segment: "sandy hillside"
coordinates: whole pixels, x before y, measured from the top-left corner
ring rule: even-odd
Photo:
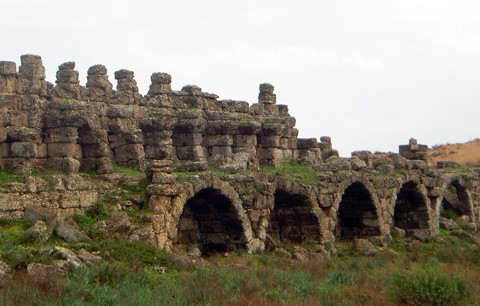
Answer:
[[[480,165],[480,139],[476,139],[469,142],[461,144],[454,144],[438,145],[433,147],[429,150],[428,154],[433,164],[436,164],[437,161],[454,161],[460,164],[464,165],[469,164]]]

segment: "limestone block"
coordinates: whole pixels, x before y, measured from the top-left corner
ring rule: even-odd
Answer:
[[[257,151],[257,155],[260,160],[281,160],[283,156],[283,151],[282,149],[272,148],[259,148]]]
[[[0,61],[0,75],[14,75],[17,73],[16,68],[16,64],[15,62],[7,61]]]
[[[0,146],[0,158],[5,158],[10,157],[11,153],[10,152],[10,146],[12,146],[8,143],[1,143]]]
[[[0,143],[5,142],[7,139],[7,129],[2,127],[0,127]]]
[[[73,127],[62,127],[60,128],[52,128],[48,129],[45,133],[45,138],[44,142],[47,143],[76,143],[78,138],[77,128]]]
[[[0,108],[13,109],[17,109],[18,107],[18,96],[10,94],[0,94]],[[1,77],[0,80],[0,92],[2,92],[1,83]]]
[[[209,148],[210,155],[219,155],[228,157],[233,155],[233,151],[231,146],[216,146]]]
[[[0,93],[4,93],[11,94],[15,93],[16,85],[17,85],[17,81],[16,77],[10,76],[0,76]]]
[[[251,157],[255,157],[257,153],[257,151],[256,147],[252,146],[248,146],[250,147],[232,147],[232,150],[234,154],[242,152],[248,153]]]
[[[173,145],[179,147],[191,146],[200,145],[202,144],[203,137],[202,133],[190,133],[186,134],[175,134],[173,137]]]
[[[281,123],[264,123],[262,126],[262,132],[264,136],[271,136],[276,135],[278,136],[283,134],[285,130],[285,126],[283,122]]]
[[[79,144],[73,143],[49,143],[47,146],[47,151],[48,157],[73,157],[77,159],[81,159],[82,157],[82,148]]]
[[[66,191],[61,194],[61,196],[59,200],[59,204],[61,208],[85,208],[94,206],[98,199],[98,194],[94,191]]]
[[[131,144],[115,149],[115,151],[116,161],[124,161],[135,160],[143,158],[145,155],[144,149],[142,144]]]
[[[261,147],[268,148],[279,148],[281,145],[281,136],[260,136],[262,137],[258,137],[258,143]]]
[[[102,157],[110,158],[113,156],[110,147],[105,143],[99,143],[101,144],[86,145],[82,145],[82,149],[83,157],[86,158],[104,158]]]
[[[156,184],[152,184],[147,187],[147,193],[150,195],[170,196],[174,196],[179,194],[181,190],[181,188],[179,184],[162,184],[164,185]]]
[[[316,138],[308,138],[304,139],[298,139],[297,142],[297,148],[300,149],[318,148],[319,146]]]
[[[172,146],[146,146],[145,149],[145,157],[148,159],[163,159],[171,157],[173,148]]]
[[[11,156],[14,157],[27,158],[31,158],[36,157],[37,153],[37,148],[36,144],[32,143],[20,142],[16,142],[11,144]]]
[[[46,158],[48,156],[47,151],[47,144],[36,144],[37,146],[37,157],[40,158]]]
[[[163,173],[153,173],[152,177],[152,181],[153,183],[164,184],[172,184],[176,183],[176,176],[171,174]]]
[[[207,135],[203,137],[203,145],[206,146],[232,146],[233,144],[233,136],[231,135]]]
[[[257,136],[255,135],[234,135],[233,138],[233,146],[240,147],[253,147],[257,145]]]
[[[48,168],[53,170],[56,171],[68,173],[78,173],[78,171],[80,167],[80,162],[73,158],[48,158],[47,160],[47,164]]]

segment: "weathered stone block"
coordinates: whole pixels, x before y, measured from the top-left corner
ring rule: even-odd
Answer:
[[[11,144],[11,156],[15,158],[15,157],[24,158],[31,158],[36,157],[37,153],[37,148],[36,144],[32,143],[20,142],[16,142]]]
[[[131,145],[126,145],[122,147],[115,149],[115,156],[117,161],[122,161],[135,160],[143,158],[145,155],[144,149],[142,144],[129,144]]]
[[[207,135],[203,137],[203,145],[206,146],[229,146],[233,145],[233,136],[231,135]]]
[[[55,128],[47,129],[44,142],[47,143],[76,143],[78,138],[77,128],[73,127],[62,127],[60,128]]]
[[[3,142],[5,142],[7,139],[7,129],[2,127],[0,127],[0,143]]]
[[[16,68],[16,64],[15,62],[7,61],[0,61],[0,75],[14,75],[17,73]]]
[[[79,144],[73,143],[49,143],[47,146],[47,153],[49,157],[73,157],[77,159],[83,158],[82,157],[82,148]]]
[[[268,148],[280,148],[281,146],[281,136],[263,136],[258,138],[258,143],[261,147]]]
[[[220,155],[228,157],[233,155],[233,151],[231,146],[216,146],[209,148],[210,155]]]
[[[6,94],[0,94],[0,108],[13,109],[17,109],[18,105],[18,98],[16,95]],[[0,83],[0,92],[2,92],[1,84],[1,80]]]
[[[179,147],[191,146],[200,145],[202,144],[203,137],[202,133],[190,133],[186,134],[175,134],[173,137],[173,145]]]
[[[172,152],[173,148],[172,146],[146,146],[145,149],[145,157],[148,159],[162,159],[167,158],[172,156]]]
[[[249,147],[249,146],[253,147],[257,145],[257,136],[255,135],[234,135],[233,138],[233,146],[240,147]]]
[[[68,173],[78,173],[78,171],[80,167],[80,162],[77,160],[73,158],[50,158],[48,159],[47,160],[47,164],[48,168],[53,170],[56,171]]]
[[[180,194],[181,188],[179,184],[166,184],[162,185],[156,184],[152,184],[147,187],[147,193],[150,195],[155,195],[172,196]]]
[[[153,183],[164,184],[174,184],[176,181],[176,176],[171,174],[163,173],[153,173],[152,177],[152,181]]]
[[[0,156],[1,158],[5,158],[10,157],[10,143],[1,143],[0,146]]]
[[[0,76],[0,93],[4,93],[11,94],[15,93],[15,89],[17,84],[17,80],[15,77],[11,76]]]

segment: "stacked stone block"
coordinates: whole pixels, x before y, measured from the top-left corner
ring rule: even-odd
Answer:
[[[142,97],[139,93],[138,87],[136,82],[134,78],[134,72],[124,69],[115,72],[115,78],[117,81],[117,91],[110,103],[115,104],[134,105],[138,105],[142,103]]]
[[[260,84],[259,103],[252,105],[252,112],[262,124],[262,129],[257,135],[258,147],[257,152],[257,156],[261,163],[265,163],[274,165],[278,165],[285,159],[296,159],[296,153],[298,130],[294,128],[296,122],[294,117],[289,116],[287,105],[275,105],[276,101],[276,97],[274,93],[274,87],[270,84]]]
[[[62,64],[58,67],[59,69],[56,74],[56,85],[53,90],[55,97],[65,99],[73,99],[77,100],[81,99],[84,95],[85,89],[79,85],[79,71],[74,70],[75,66],[75,62],[67,62]]]
[[[94,65],[88,69],[87,76],[87,81],[86,86],[88,90],[88,96],[90,101],[98,101],[105,102],[111,98],[113,91],[113,87],[108,78],[107,71],[106,67],[102,65]]]
[[[400,145],[399,147],[399,151],[400,155],[410,160],[421,160],[426,161],[428,160],[428,156],[427,154],[428,150],[428,146],[426,145],[418,144],[417,140],[415,138],[411,138],[408,145]]]

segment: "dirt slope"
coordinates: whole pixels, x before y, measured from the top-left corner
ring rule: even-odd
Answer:
[[[480,139],[476,139],[469,142],[461,144],[454,144],[438,145],[433,147],[429,150],[428,154],[433,164],[436,164],[437,161],[454,161],[462,165],[472,164],[473,165],[480,165]]]

